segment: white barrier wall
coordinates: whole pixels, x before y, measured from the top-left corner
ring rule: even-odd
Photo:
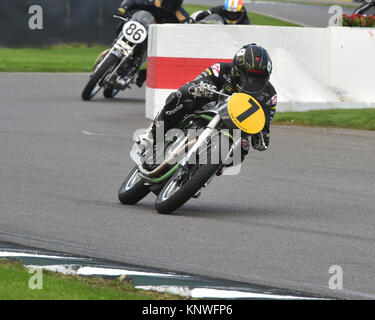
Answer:
[[[278,111],[302,111],[316,109],[343,108],[375,108],[375,76],[375,32],[368,28],[347,28],[343,27],[313,28],[258,26],[185,25],[166,24],[164,25],[153,25],[150,30],[148,57],[148,67],[146,97],[146,116],[152,118],[163,106],[168,95],[183,84],[193,79],[208,66],[220,61],[231,61],[237,50],[244,44],[255,43],[266,48],[272,57],[274,69],[271,80],[278,93]]]

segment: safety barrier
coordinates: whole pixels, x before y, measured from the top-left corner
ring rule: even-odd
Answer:
[[[374,76],[375,72],[375,31],[369,28],[349,28],[339,27],[317,28],[253,26],[189,25],[168,24],[170,25],[154,25],[150,28],[146,98],[146,116],[152,118],[162,108],[168,95],[185,83],[193,79],[209,66],[217,62],[230,62],[238,49],[244,44],[255,43],[266,48],[272,57],[274,69],[270,80],[278,91],[279,111],[302,111],[316,109],[347,108],[375,108]]]

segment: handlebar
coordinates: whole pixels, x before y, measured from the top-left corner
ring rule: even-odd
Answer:
[[[128,20],[128,18],[125,18],[121,16],[115,14],[114,13],[113,18],[117,18],[127,22]]]
[[[221,92],[215,91],[216,90],[207,89],[206,90],[216,94],[219,95],[223,96],[227,98],[231,97],[230,96]]]

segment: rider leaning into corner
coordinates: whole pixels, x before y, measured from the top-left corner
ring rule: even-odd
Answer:
[[[194,18],[195,22],[199,22],[208,16],[212,14],[217,14],[223,18],[225,24],[242,25],[250,25],[250,22],[246,8],[245,8],[243,0],[225,0],[224,5],[214,7],[210,9],[201,12]]]
[[[277,94],[269,80],[272,70],[272,61],[267,51],[262,47],[255,44],[250,44],[242,47],[236,54],[233,59],[232,63],[218,63],[210,67],[204,71],[194,80],[182,86],[175,92],[171,93],[166,100],[166,104],[156,117],[151,125],[144,133],[137,137],[136,142],[141,150],[145,149],[155,141],[156,129],[160,121],[164,121],[164,128],[166,132],[179,122],[185,115],[203,107],[206,103],[217,101],[218,97],[212,90],[221,92],[228,95],[239,92],[250,94],[261,104],[266,116],[266,123],[264,128],[260,133],[250,136],[252,148],[262,152],[268,148],[270,140],[270,125],[276,112]],[[243,161],[250,149],[249,136],[243,134],[241,144],[241,160]]]
[[[145,10],[149,12],[154,16],[156,23],[160,24],[167,23],[190,23],[190,17],[186,10],[182,6],[183,0],[124,0],[120,6],[117,10],[115,14],[119,16],[126,17],[131,16],[135,12],[141,10]],[[137,86],[142,87],[142,86],[146,79],[146,70],[141,70],[138,74],[136,81]],[[117,28],[117,33],[119,33],[122,27],[123,23],[121,23]]]

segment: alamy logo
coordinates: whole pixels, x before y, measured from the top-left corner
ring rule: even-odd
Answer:
[[[43,10],[41,6],[37,5],[32,5],[29,9],[28,13],[32,16],[29,18],[28,25],[31,30],[41,30],[44,28],[43,23]]]
[[[29,288],[32,290],[39,289],[37,290],[42,290],[43,288],[43,270],[40,268],[29,268],[28,274],[33,274],[30,278],[28,284]]]
[[[330,277],[328,285],[331,290],[342,290],[343,288],[343,271],[342,267],[337,265],[334,265],[329,268],[329,274],[332,274],[332,276]]]
[[[230,133],[228,129],[218,130],[212,129],[208,136],[204,135],[204,129],[191,128],[185,131],[175,128],[169,130],[164,135],[164,121],[158,121],[155,137],[156,141],[150,140],[146,140],[136,149],[140,162],[149,166],[158,165],[173,165],[179,162],[187,155],[189,159],[187,164],[217,164],[230,165],[230,170],[225,170],[225,175],[236,175],[240,173],[241,167],[241,130],[235,128]],[[133,140],[137,142],[139,138],[145,131],[145,129],[138,129],[133,136]],[[154,145],[160,146],[154,150]],[[205,138],[200,138],[202,134]],[[165,147],[161,148],[162,144]]]
[[[328,24],[328,26],[339,27],[341,27],[343,24],[343,10],[341,6],[335,5],[329,7],[329,14],[333,14],[330,17]]]

